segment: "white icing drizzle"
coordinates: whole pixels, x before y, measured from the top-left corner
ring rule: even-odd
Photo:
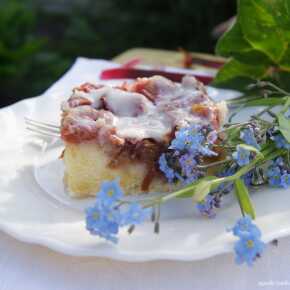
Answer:
[[[102,121],[102,116],[99,116],[97,121],[94,121],[97,127],[102,126],[116,129],[116,135],[122,138],[132,138],[140,140],[146,138],[152,138],[158,141],[162,141],[166,135],[171,133],[176,126],[185,126],[191,123],[201,123],[206,124],[210,123],[211,116],[204,118],[192,113],[192,104],[203,104],[212,109],[217,107],[204,91],[204,87],[200,88],[201,84],[197,82],[195,78],[188,76],[184,77],[181,84],[176,84],[160,76],[156,76],[148,79],[148,88],[154,90],[154,103],[142,94],[123,90],[107,86],[92,90],[88,93],[75,89],[72,97],[84,97],[92,101],[93,107],[97,110],[105,108],[113,113],[110,117],[110,122]],[[78,123],[81,127],[91,125],[84,120],[80,120],[83,118],[80,114],[78,117]],[[78,114],[77,111],[72,112],[78,108],[70,108],[71,114]],[[219,112],[221,117],[226,113],[225,112]]]
[[[170,133],[172,129],[172,125],[166,116],[159,114],[154,109],[155,115],[152,111],[150,114],[143,114],[138,116],[134,118],[133,117],[117,118],[116,123],[117,134],[123,138],[135,138],[139,140],[146,138],[152,138],[159,141],[163,139],[165,135]]]

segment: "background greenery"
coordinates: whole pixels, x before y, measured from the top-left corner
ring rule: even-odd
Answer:
[[[169,49],[176,49],[181,46],[187,50],[209,52],[214,52],[215,40],[211,37],[211,32],[214,26],[235,14],[235,1],[230,0],[100,0],[0,0],[0,86],[1,106],[11,103],[19,99],[39,94],[67,70],[77,56],[84,56],[96,58],[110,58],[131,47],[149,47]]]
[[[237,10],[237,20],[230,30],[221,37],[216,47],[216,52],[220,55],[231,59],[218,73],[214,83],[216,85],[238,89],[248,91],[246,85],[255,82],[255,80],[267,80],[273,82],[280,87],[288,91],[290,90],[290,29],[290,0],[261,1],[259,0],[239,0]]]

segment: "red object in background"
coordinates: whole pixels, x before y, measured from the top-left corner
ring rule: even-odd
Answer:
[[[123,68],[132,68],[141,63],[142,60],[139,58],[135,58],[133,59],[132,59],[123,64],[122,65]]]
[[[192,54],[188,51],[182,48],[179,48],[180,53],[181,52],[183,56],[182,60],[182,64],[184,68],[191,68],[191,67],[193,63],[193,58]]]
[[[182,60],[182,64],[184,68],[192,68],[192,66],[197,65],[198,65],[214,69],[220,69],[225,63],[226,62],[220,59],[215,59],[210,57],[206,55],[195,56],[190,52],[182,48],[179,48],[179,50],[182,54],[183,56]]]
[[[213,60],[204,58],[192,57],[192,65],[199,65],[215,69],[220,69],[225,63],[224,61],[220,60]]]
[[[150,77],[156,75],[160,75],[165,77],[175,82],[180,82],[185,75],[189,75],[193,76],[204,84],[206,85],[210,83],[213,79],[213,77],[209,76],[201,75],[193,73],[185,73],[171,72],[160,70],[137,69],[120,67],[122,68],[109,69],[101,71],[100,79],[102,80],[119,79],[135,79],[139,77]]]

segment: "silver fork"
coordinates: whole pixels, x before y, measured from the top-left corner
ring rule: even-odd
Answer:
[[[61,136],[60,133],[60,126],[40,121],[35,120],[25,117],[25,119],[26,129],[32,132],[45,136],[54,137],[58,138]]]

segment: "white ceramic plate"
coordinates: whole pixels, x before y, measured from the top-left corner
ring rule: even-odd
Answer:
[[[78,203],[67,198],[62,190],[61,180],[62,170],[61,165],[56,161],[61,149],[59,143],[52,140],[43,140],[25,133],[24,116],[30,116],[36,119],[57,122],[60,102],[68,96],[68,88],[87,79],[96,77],[97,72],[83,76],[82,71],[92,70],[96,63],[91,61],[88,63],[74,66],[70,73],[60,82],[41,97],[26,100],[9,107],[0,110],[0,128],[1,132],[0,155],[0,228],[21,241],[44,245],[62,253],[79,256],[99,256],[128,261],[141,261],[162,259],[179,260],[196,260],[231,251],[233,246],[234,237],[225,230],[232,226],[240,215],[237,203],[229,200],[219,212],[215,219],[207,219],[197,216],[189,200],[183,200],[173,201],[163,206],[162,211],[161,234],[153,234],[153,228],[150,222],[138,227],[133,235],[129,236],[125,230],[121,232],[119,245],[113,245],[101,239],[91,236],[85,229],[84,215],[81,209],[85,206],[87,201]],[[290,234],[290,190],[274,190],[269,188],[259,192],[255,192],[252,196],[257,212],[257,223],[262,229],[264,242]],[[224,98],[232,92],[211,90],[211,94],[216,98]],[[44,143],[49,144],[42,158],[36,163]],[[253,113],[246,110],[247,115]]]

